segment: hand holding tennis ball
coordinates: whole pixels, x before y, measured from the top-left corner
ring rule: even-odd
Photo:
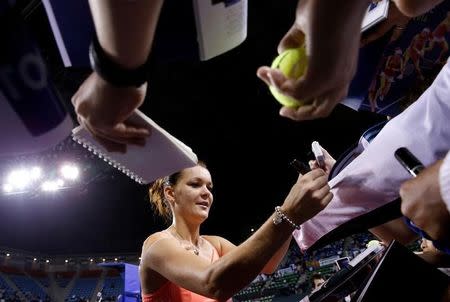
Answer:
[[[286,50],[276,57],[271,66],[271,68],[279,69],[287,78],[296,79],[300,78],[304,73],[306,69],[307,65],[307,58],[305,46],[303,46]],[[277,101],[284,106],[294,108],[301,106],[303,104],[301,100],[297,100],[289,96],[284,95],[279,92],[275,87],[269,86],[271,92]]]

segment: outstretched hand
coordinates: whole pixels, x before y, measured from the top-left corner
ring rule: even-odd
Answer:
[[[268,85],[274,86],[279,92],[304,102],[305,104],[297,108],[281,107],[280,115],[297,121],[314,119],[328,116],[334,108],[347,94],[350,83],[356,70],[360,39],[360,32],[362,20],[368,5],[369,1],[351,0],[343,1],[315,0],[301,0],[298,5],[296,12],[296,19],[293,25],[281,41],[278,48],[280,54],[284,49],[299,47],[305,43],[308,60],[308,66],[304,76],[298,79],[290,79],[286,77],[278,70],[266,66],[258,68],[257,75]]]
[[[143,128],[129,123],[127,120],[131,115],[143,102],[146,94],[147,84],[145,84],[140,87],[116,87],[106,82],[94,72],[84,81],[72,98],[72,103],[75,109],[79,123],[85,127],[109,152],[126,152],[126,144],[145,145],[145,139],[150,135],[150,129]]]

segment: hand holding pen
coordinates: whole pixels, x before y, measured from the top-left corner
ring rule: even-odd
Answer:
[[[395,153],[395,157],[402,165],[414,178],[406,181],[400,186],[400,195],[402,199],[401,209],[403,214],[414,222],[416,226],[423,230],[433,239],[443,240],[448,241],[450,237],[450,215],[440,193],[439,178],[439,172],[442,161],[441,159],[425,169],[423,165],[407,148],[399,148]]]

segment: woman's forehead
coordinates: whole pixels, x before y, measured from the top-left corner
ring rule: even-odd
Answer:
[[[208,169],[205,168],[201,166],[196,166],[194,167],[188,168],[184,170],[183,169],[182,177],[185,178],[189,179],[192,178],[200,178],[209,181],[211,181],[211,175]]]

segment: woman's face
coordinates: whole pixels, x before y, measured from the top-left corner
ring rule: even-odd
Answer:
[[[213,200],[211,175],[207,169],[201,166],[196,166],[194,167],[183,170],[177,183],[173,188],[173,209],[175,213],[195,218],[200,218],[200,222],[204,221],[208,216],[210,207],[211,207]]]

